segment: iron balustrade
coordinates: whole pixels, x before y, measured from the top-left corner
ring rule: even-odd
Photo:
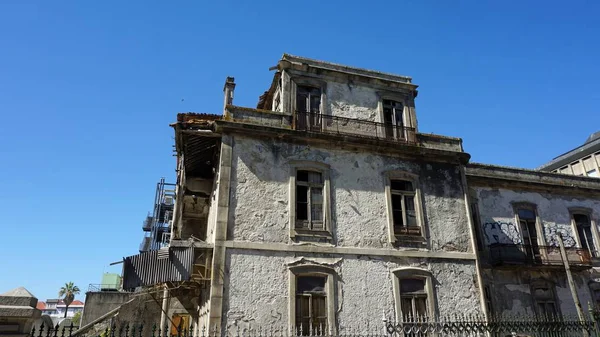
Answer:
[[[560,248],[555,246],[544,246],[516,244],[493,244],[489,246],[489,262],[493,265],[528,265],[532,266],[539,265],[563,265],[563,260],[560,252]],[[593,252],[585,249],[574,247],[565,247],[568,262],[572,266],[591,267]]]
[[[115,292],[119,291],[116,287],[115,289],[115,284],[89,284],[88,288],[88,292]]]
[[[415,128],[410,127],[398,126],[387,123],[383,123],[366,120],[327,115],[319,113],[302,112],[297,111],[294,116],[293,129],[300,131],[305,131],[346,135],[362,137],[376,138],[399,142],[411,143],[415,143]]]
[[[77,336],[98,337],[258,337],[296,337],[305,336],[350,337],[437,337],[499,337],[514,336],[559,337],[565,336],[600,337],[596,315],[590,310],[590,315],[581,319],[564,315],[560,317],[545,317],[524,315],[495,317],[486,320],[480,316],[476,316],[459,314],[435,318],[423,317],[405,317],[399,321],[388,319],[382,321],[359,324],[355,321],[353,326],[340,326],[332,330],[321,327],[311,327],[308,331],[278,323],[262,326],[249,324],[230,326],[223,330],[216,326],[211,328],[185,323],[181,320],[177,323],[170,321],[162,327],[158,323],[145,325],[138,322],[116,321],[112,320],[96,323],[100,326],[86,325],[79,330],[72,324],[68,326],[38,326],[33,328],[29,337],[73,337]]]

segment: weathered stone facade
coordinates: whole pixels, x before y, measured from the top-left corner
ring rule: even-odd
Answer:
[[[467,176],[471,193],[471,201],[478,209],[478,231],[483,249],[481,251],[484,266],[483,275],[484,283],[489,290],[490,309],[499,314],[541,314],[534,292],[535,283],[548,283],[551,295],[546,301],[555,304],[555,311],[557,315],[573,314],[577,312],[560,253],[558,239],[562,238],[572,270],[575,291],[583,309],[597,305],[593,290],[600,286],[594,281],[597,277],[598,225],[597,220],[600,213],[600,183],[598,179],[567,176],[557,174],[475,164],[471,164],[467,169]],[[520,223],[518,210],[524,207],[535,212],[535,230],[539,256],[528,256],[528,226]],[[591,237],[587,240],[579,234],[572,214],[587,214],[589,220]],[[507,253],[501,262],[494,253],[499,251]],[[516,256],[515,252],[525,251],[522,256]],[[587,242],[591,247],[583,249]]]
[[[415,105],[418,90],[410,78],[286,55],[277,64],[271,86],[260,98],[257,109],[233,106],[234,78],[226,78],[223,115],[180,113],[175,128],[178,179],[170,246],[195,246],[193,274],[188,282],[166,284],[179,307],[165,305],[163,317],[187,312],[196,328],[261,326],[287,329],[310,320],[335,331],[359,324],[379,324],[383,316],[399,318],[406,315],[442,316],[460,314],[523,313],[540,314],[539,294],[546,296],[543,305],[567,314],[576,311],[572,293],[574,287],[581,302],[593,301],[593,279],[598,230],[594,227],[593,248],[583,253],[572,223],[572,211],[586,209],[595,227],[600,209],[600,181],[525,170],[471,164],[459,138],[419,133]],[[542,250],[520,265],[510,264],[510,259],[527,257],[515,202],[535,206],[537,237]],[[573,262],[574,286],[569,286],[558,252],[556,233],[561,233]]]

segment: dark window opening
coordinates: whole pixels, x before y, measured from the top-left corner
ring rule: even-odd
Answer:
[[[303,86],[297,86],[296,93],[296,129],[301,130],[320,130],[321,126],[321,90],[318,88]]]
[[[401,309],[403,318],[405,318],[423,317],[427,316],[427,294],[425,288],[425,279],[401,279],[400,282]]]
[[[304,170],[298,170],[296,176],[296,220],[295,227],[299,229],[316,230],[324,230],[324,201],[323,192],[324,184],[322,174],[319,172]]]
[[[421,235],[421,230],[417,223],[415,207],[415,190],[412,182],[403,180],[391,180],[390,182],[392,214],[392,219],[395,235]]]
[[[325,333],[327,330],[327,294],[325,289],[326,283],[326,277],[314,276],[302,276],[297,277],[296,290],[296,330],[304,336],[315,335],[320,332]]]
[[[402,103],[390,100],[383,100],[383,113],[385,128],[385,133],[387,138],[404,138],[404,132],[403,113],[404,107]]]
[[[573,218],[575,222],[581,247],[585,250],[592,256],[596,256],[595,246],[592,234],[591,222],[588,216],[584,214],[574,214]]]
[[[522,232],[524,248],[527,255],[530,260],[538,262],[541,262],[541,258],[540,249],[538,242],[538,238],[536,226],[536,215],[534,210],[521,208],[516,211],[517,212]]]

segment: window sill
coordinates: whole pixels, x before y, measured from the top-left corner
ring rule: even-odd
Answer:
[[[322,242],[331,242],[333,238],[332,234],[328,231],[318,230],[294,229],[291,238],[296,241]]]
[[[392,243],[394,247],[399,247],[420,248],[427,248],[427,241],[423,236],[419,235],[395,235],[395,241]]]

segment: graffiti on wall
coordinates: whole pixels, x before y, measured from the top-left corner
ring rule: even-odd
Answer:
[[[563,235],[562,236],[565,247],[576,247],[576,241],[572,232],[570,226],[563,225],[554,223],[550,224],[545,223],[543,227],[546,241],[547,245],[550,246],[558,247],[557,234]]]
[[[486,240],[488,244],[494,244],[498,243],[503,244],[521,244],[521,237],[518,229],[513,223],[509,222],[495,221],[497,222],[489,222],[485,223],[483,227]]]

